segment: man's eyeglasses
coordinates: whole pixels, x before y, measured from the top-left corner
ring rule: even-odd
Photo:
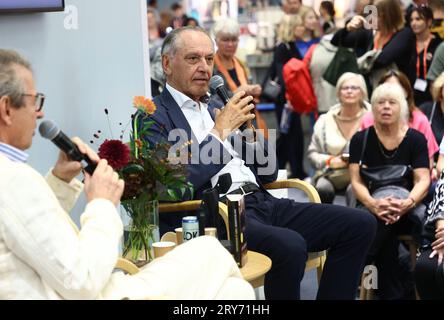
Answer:
[[[45,99],[45,95],[42,93],[38,93],[36,94],[22,94],[22,96],[27,96],[36,98],[35,99],[35,111],[38,112],[42,110],[44,103]]]

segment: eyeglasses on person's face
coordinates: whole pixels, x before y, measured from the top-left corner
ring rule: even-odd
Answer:
[[[360,90],[360,88],[361,87],[352,85],[350,86],[345,86],[341,87],[341,91],[346,91],[350,90],[355,91]]]
[[[224,43],[238,43],[239,41],[240,40],[236,37],[221,37],[219,40]]]
[[[33,97],[35,98],[34,107],[35,105],[35,110],[36,112],[40,112],[42,110],[44,103],[45,99],[45,95],[42,93],[36,93],[35,95],[33,94],[22,94],[22,96]]]

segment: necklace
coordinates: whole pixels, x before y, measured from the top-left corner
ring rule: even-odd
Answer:
[[[388,159],[392,159],[396,156],[399,149],[399,144],[397,148],[389,152],[392,154],[387,154],[385,150],[386,150],[385,148],[379,140],[377,138],[378,144],[380,151],[384,157],[384,158]]]

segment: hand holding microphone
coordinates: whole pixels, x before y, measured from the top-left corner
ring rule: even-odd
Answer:
[[[117,173],[108,165],[106,160],[100,160],[96,153],[78,138],[69,139],[52,121],[46,120],[41,123],[39,127],[39,131],[42,136],[52,141],[61,151],[53,172],[55,176],[68,183],[78,175],[82,169],[86,171],[85,178],[85,192],[88,202],[97,199],[106,199],[110,201],[116,206],[119,202],[124,189],[124,181],[120,179]]]
[[[57,126],[56,124],[49,120],[45,120],[40,124],[39,129],[41,136],[52,141],[62,152],[60,155],[54,170],[54,172],[58,177],[67,182],[71,181],[80,171],[82,168],[91,175],[92,175],[99,160],[97,154],[84,144],[80,139],[76,138],[72,140],[65,135]],[[72,161],[76,161],[78,163],[73,163]]]
[[[247,128],[247,122],[255,118],[255,115],[250,112],[255,109],[252,96],[245,96],[245,92],[241,91],[237,93],[230,99],[223,85],[223,79],[219,76],[213,76],[210,83],[210,87],[216,92],[225,104],[225,107],[221,110],[216,109],[216,114],[215,125],[213,129],[219,136],[224,141],[230,133],[239,128],[242,131]]]

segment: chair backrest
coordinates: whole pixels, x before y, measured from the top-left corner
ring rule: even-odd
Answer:
[[[277,198],[288,198],[289,195],[287,187],[283,189],[280,189],[268,190],[270,194]],[[287,170],[285,169],[280,169],[278,172],[278,176],[276,180],[276,181],[280,181],[288,179],[287,178]]]

